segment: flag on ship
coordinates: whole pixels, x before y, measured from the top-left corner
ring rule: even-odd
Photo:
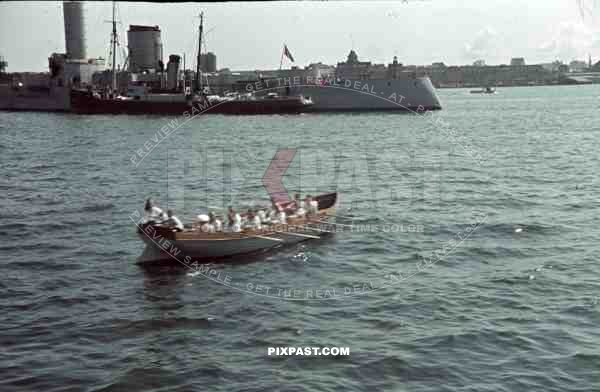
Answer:
[[[286,44],[284,44],[284,55],[292,62],[294,62],[294,59]]]

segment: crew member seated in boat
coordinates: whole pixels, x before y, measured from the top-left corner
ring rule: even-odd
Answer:
[[[261,224],[269,224],[270,222],[270,220],[266,213],[264,209],[262,209],[262,208],[258,210],[257,215],[260,220]]]
[[[253,225],[256,230],[261,230],[262,228],[262,221],[259,214],[258,215],[258,211],[254,214]]]
[[[305,201],[300,199],[300,194],[296,193],[295,196],[293,203],[292,211],[288,212],[292,215],[290,216],[300,217],[304,217],[306,213],[305,205]]]
[[[197,221],[196,225],[199,229],[200,231],[205,233],[210,232],[211,228],[209,224],[210,218],[207,214],[201,214],[196,217]]]
[[[275,203],[276,206],[279,211],[281,210],[285,211],[290,214],[295,212],[300,206],[301,205],[300,194],[296,193],[294,199],[286,203],[280,202]]]
[[[184,226],[180,220],[175,216],[173,210],[169,209],[167,213],[168,217],[166,224],[171,228],[177,231],[182,231],[184,230]]]
[[[209,215],[209,231],[212,232],[218,232],[222,231],[222,224],[221,220],[217,219],[216,214],[215,216],[214,212],[210,212]]]
[[[279,205],[277,203],[273,202],[266,215],[266,221],[270,224],[277,223],[278,216],[280,209]]]
[[[261,223],[260,217],[256,214],[254,210],[250,209],[249,209],[247,214],[246,217],[246,221],[244,227],[256,230],[260,230],[262,226]]]
[[[294,210],[296,211],[299,209],[304,207],[304,204],[303,200],[300,199],[300,194],[298,193],[296,193],[293,201],[294,205]]]
[[[168,219],[168,217],[161,208],[155,205],[151,198],[146,200],[145,207],[145,221],[148,223],[159,223],[163,222]]]
[[[313,217],[318,215],[318,202],[315,198],[314,200],[311,195],[307,195],[305,203],[306,208],[307,212],[307,216]]]
[[[279,212],[277,220],[278,223],[283,225],[287,224],[287,219],[286,212],[282,210],[283,211],[279,211]]]
[[[241,222],[242,224],[241,216],[237,213],[235,211],[231,206],[229,206],[228,211],[228,227],[229,231],[234,232],[240,232],[241,230]]]
[[[286,224],[286,214],[284,210],[281,206],[280,204],[274,202],[270,210],[267,218],[269,223],[272,224]]]

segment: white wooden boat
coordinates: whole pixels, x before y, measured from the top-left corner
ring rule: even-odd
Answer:
[[[154,224],[146,224],[138,227],[138,234],[146,245],[142,254],[138,259],[138,263],[145,263],[159,261],[178,261],[187,264],[194,261],[206,259],[226,259],[235,256],[256,253],[313,239],[318,239],[331,232],[323,229],[323,221],[330,219],[334,212],[337,199],[337,193],[330,193],[314,197],[318,202],[319,208],[318,215],[308,218],[300,218],[288,217],[286,225],[275,225],[259,230],[247,229],[237,233],[233,232],[224,232],[209,233],[198,230],[189,229],[179,232],[173,231],[166,226]]]

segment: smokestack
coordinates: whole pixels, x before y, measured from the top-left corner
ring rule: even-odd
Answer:
[[[71,1],[63,1],[63,7],[65,36],[66,50],[67,58],[72,59],[86,59],[85,36],[83,10],[83,5],[81,2]]]

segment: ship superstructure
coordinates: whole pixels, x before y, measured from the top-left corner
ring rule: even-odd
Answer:
[[[7,75],[0,84],[0,109],[11,110],[69,111],[70,107],[69,91],[71,87],[91,84],[94,73],[104,69],[105,65],[103,58],[87,58],[86,54],[83,3],[75,1],[64,1],[63,6],[65,41],[65,53],[53,53],[48,59],[49,73],[12,73]]]
[[[283,95],[293,95],[300,94],[311,99],[313,103],[310,111],[358,111],[381,110],[411,110],[416,111],[441,109],[441,103],[429,78],[425,75],[418,75],[413,71],[406,69],[395,56],[391,64],[374,64],[368,61],[359,61],[355,51],[351,50],[345,62],[339,62],[336,67],[320,63],[314,63],[304,68],[294,67],[289,69],[229,72],[221,72],[211,75],[209,79],[211,88],[219,92],[223,90],[234,91],[253,91],[265,94],[275,91]]]

